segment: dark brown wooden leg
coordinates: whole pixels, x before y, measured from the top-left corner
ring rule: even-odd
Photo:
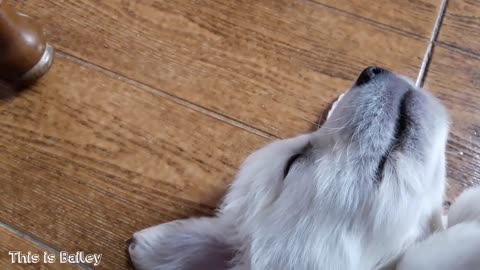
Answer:
[[[0,0],[0,79],[9,82],[33,82],[45,74],[51,66],[53,58],[53,47],[47,43],[44,33],[29,17],[16,11],[4,1]]]

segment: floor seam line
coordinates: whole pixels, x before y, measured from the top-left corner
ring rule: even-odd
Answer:
[[[401,34],[402,34],[411,38],[414,38],[423,40],[427,40],[428,38],[420,34],[419,34],[412,32],[390,25],[381,22],[353,13],[322,3],[315,0],[304,0],[314,4],[338,13],[340,13],[360,20],[371,25],[374,25],[385,30],[389,30],[394,33]]]
[[[167,99],[180,105],[226,123],[237,127],[259,136],[272,140],[280,138],[278,136],[256,128],[231,117],[211,110],[203,107],[199,105],[155,87],[146,84],[113,71],[70,54],[56,48],[56,55],[76,63],[107,75],[108,76],[119,80],[140,89]]]
[[[436,41],[435,44],[436,47],[440,47],[451,51],[454,52],[471,57],[475,59],[480,60],[480,54],[474,52],[463,48],[458,47],[454,45],[449,44],[442,41]]]
[[[448,4],[448,0],[442,0],[442,2],[430,37],[427,48],[425,52],[421,67],[418,74],[416,82],[416,87],[423,87],[424,82],[426,74],[428,70],[432,57],[433,50],[434,46],[439,34],[446,10]]]
[[[10,232],[24,239],[32,242],[42,248],[46,250],[44,251],[49,251],[55,253],[57,257],[60,253],[60,251],[44,242],[31,235],[30,234],[19,229],[13,226],[0,221],[0,227],[5,229]],[[93,270],[93,268],[83,263],[77,263],[75,264],[71,264],[73,265],[81,267],[82,269],[89,270]]]

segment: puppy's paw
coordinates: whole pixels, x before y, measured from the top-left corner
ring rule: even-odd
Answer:
[[[480,257],[478,256],[480,248],[480,186],[466,190],[456,199],[455,203],[451,206],[448,217],[448,227],[446,230],[434,233],[432,236],[408,249],[397,266],[397,270],[410,270],[414,269],[431,270],[449,270],[453,269],[472,270],[476,270],[480,269]]]
[[[223,270],[227,269],[227,265],[234,255],[232,249],[226,242],[229,233],[225,226],[221,224],[218,218],[199,218],[174,221],[145,229],[134,234],[128,249],[131,260],[137,270],[152,270],[156,269],[167,270],[187,270],[200,269]]]
[[[465,222],[475,221],[480,222],[480,187],[477,187],[468,189],[461,194],[450,208],[448,216],[448,228],[453,226],[460,223]]]
[[[476,270],[480,269],[480,258],[478,255],[480,248],[480,223],[476,222],[465,222],[453,226],[444,231],[438,232],[421,242],[408,249],[397,266],[396,270],[451,270],[455,269],[468,270]]]
[[[136,232],[130,240],[128,250],[131,261],[137,270],[150,269],[157,269],[157,267],[165,267],[165,262],[158,256],[162,256],[165,252],[169,250],[167,236],[175,225],[175,222],[171,222],[164,224],[155,226]]]

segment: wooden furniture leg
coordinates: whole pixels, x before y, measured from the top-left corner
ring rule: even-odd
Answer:
[[[17,83],[33,82],[45,74],[52,64],[54,52],[52,46],[46,42],[45,36],[42,30],[27,16],[16,11],[4,1],[0,0],[0,80]]]

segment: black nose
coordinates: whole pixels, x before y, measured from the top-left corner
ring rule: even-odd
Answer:
[[[386,70],[378,67],[372,66],[370,66],[363,70],[359,76],[355,84],[358,86],[369,82],[371,80],[376,76],[382,73],[386,72]]]

